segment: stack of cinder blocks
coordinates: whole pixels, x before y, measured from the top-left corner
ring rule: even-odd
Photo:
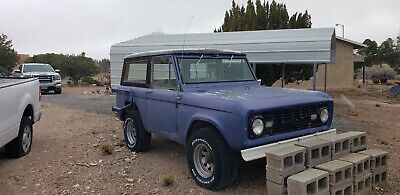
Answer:
[[[303,147],[306,149],[306,153],[305,164],[308,168],[310,168],[322,163],[327,162],[331,160],[331,142],[326,140],[312,140],[308,141],[301,141],[295,145]]]
[[[334,161],[327,162],[316,166],[316,168],[328,172],[329,176],[329,182],[330,190],[331,194],[337,195],[348,195],[352,194],[353,190],[353,164],[351,163],[338,160],[332,160]]]
[[[339,160],[347,162],[352,163],[353,169],[354,187],[354,194],[365,194],[369,193],[372,189],[372,175],[370,169],[370,157],[363,154],[353,153],[340,158]]]
[[[329,175],[327,172],[311,168],[297,174],[293,175],[288,178],[288,194],[305,195],[311,194],[314,195],[329,195]]]
[[[366,155],[370,157],[370,167],[372,175],[372,179],[373,185],[378,185],[381,183],[386,182],[387,178],[387,163],[388,153],[384,151],[373,149],[369,149],[364,151],[362,151],[358,153]]]
[[[288,195],[307,194],[319,195],[322,194],[341,195],[366,194],[372,190],[373,185],[378,185],[387,180],[387,163],[388,153],[383,151],[371,149],[367,150],[367,138],[365,132],[358,132],[353,131],[340,134],[319,136],[320,139],[310,139],[306,141],[299,141],[293,146],[282,147],[266,153],[267,163],[267,169],[266,173],[267,181],[267,194],[284,194],[288,193]]]
[[[304,164],[305,162],[305,155],[306,151],[305,148],[297,146],[289,146],[287,147],[279,148],[272,151],[266,153],[267,163],[266,168],[267,190],[267,195],[283,194],[287,194],[287,178],[291,175],[298,173],[305,170],[306,168]]]

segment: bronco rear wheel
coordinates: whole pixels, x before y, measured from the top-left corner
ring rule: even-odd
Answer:
[[[206,127],[198,130],[193,133],[188,140],[187,145],[187,158],[189,169],[193,178],[195,179],[196,183],[200,186],[210,190],[218,190],[223,189],[231,185],[235,180],[237,172],[238,159],[226,143],[220,134],[213,128]]]
[[[145,130],[142,122],[140,114],[138,110],[132,110],[127,113],[125,117],[124,124],[124,136],[125,142],[128,148],[133,151],[138,152],[143,152],[147,150],[149,148],[151,140],[151,134]]]

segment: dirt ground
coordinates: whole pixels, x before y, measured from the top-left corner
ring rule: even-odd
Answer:
[[[113,97],[107,94],[103,94],[100,88],[65,88],[62,95],[54,95],[50,94],[43,96],[43,118],[34,127],[34,137],[32,151],[29,155],[19,159],[8,159],[0,149],[0,194],[190,194],[266,194],[264,160],[242,164],[239,171],[239,177],[234,186],[220,192],[211,192],[197,186],[192,179],[187,168],[184,147],[172,142],[153,136],[150,150],[145,153],[136,154],[129,151],[123,144],[122,123],[109,111],[113,102]],[[395,100],[387,96],[387,86],[367,86],[351,90],[330,91],[329,94],[333,96],[335,101],[335,121],[334,125],[339,131],[360,130],[368,133],[371,148],[380,148],[389,152],[389,180],[387,185],[375,189],[375,193],[384,194],[400,194],[400,156],[399,152],[400,144],[400,104]],[[172,178],[173,184],[168,186],[164,185],[167,178]],[[112,154],[105,154],[104,149],[110,150]]]

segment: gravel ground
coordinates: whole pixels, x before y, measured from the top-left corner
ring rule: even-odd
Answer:
[[[130,152],[123,144],[122,123],[116,119],[110,108],[115,102],[113,95],[102,94],[101,88],[66,88],[61,95],[48,94],[43,96],[43,118],[35,127],[34,139],[32,151],[29,155],[20,159],[7,159],[0,150],[0,194],[129,194],[265,194],[266,190],[265,181],[265,164],[263,160],[242,164],[239,171],[239,177],[234,186],[220,192],[211,192],[198,187],[194,182],[187,170],[185,148],[176,143],[153,136],[151,148],[148,152],[137,154]],[[389,184],[374,190],[380,194],[400,194],[400,166],[396,159],[400,159],[399,149],[400,145],[400,120],[400,105],[384,95],[386,89],[362,88],[363,89],[329,92],[335,99],[335,121],[334,126],[340,131],[356,130],[367,131],[371,148],[380,148],[389,152]],[[353,108],[349,107],[343,99],[342,93],[355,104]],[[173,184],[169,186],[164,186],[165,178],[172,178]],[[107,154],[103,151],[109,147],[113,153]]]
[[[105,92],[104,88],[97,87],[95,88],[64,88],[64,93],[57,95],[51,93],[43,94],[42,98],[43,102],[55,104],[61,106],[72,109],[84,110],[84,111],[101,114],[107,114],[112,115],[113,113],[111,109],[115,102],[115,95],[110,95],[104,94]]]

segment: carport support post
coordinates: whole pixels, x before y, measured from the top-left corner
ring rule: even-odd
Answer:
[[[365,85],[365,64],[364,62],[362,67],[363,75],[363,82]]]
[[[327,63],[325,63],[325,73],[324,78],[325,76],[324,81],[324,90],[326,93],[327,89],[327,66],[328,68]]]
[[[317,64],[318,63],[314,62],[313,69],[313,90],[316,90],[316,83],[317,85],[316,81],[317,77],[316,79],[317,65]]]
[[[282,80],[281,87],[284,88],[285,86],[285,64],[281,64],[282,68],[282,73],[281,78],[282,76],[281,82]]]

